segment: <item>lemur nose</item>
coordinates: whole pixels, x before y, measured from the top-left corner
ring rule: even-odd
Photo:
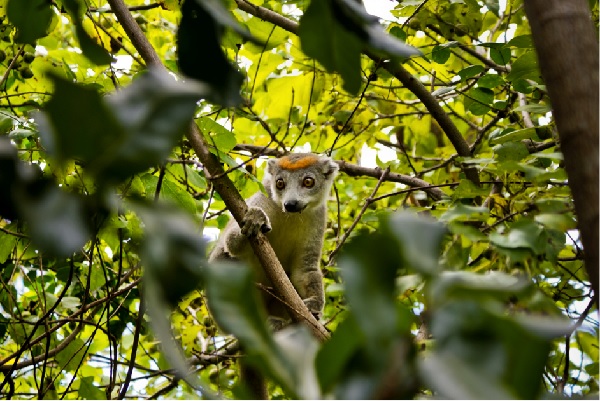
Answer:
[[[301,210],[301,206],[299,201],[295,200],[290,200],[292,201],[288,201],[284,202],[284,207],[287,212],[300,212]]]

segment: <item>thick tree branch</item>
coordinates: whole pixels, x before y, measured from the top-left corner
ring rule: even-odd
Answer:
[[[408,89],[416,95],[438,123],[454,147],[459,156],[468,157],[472,156],[470,148],[468,144],[456,126],[452,121],[447,113],[443,109],[436,98],[432,96],[422,83],[408,72],[404,67],[396,63],[385,62],[380,63],[381,59],[377,56],[369,51],[365,51],[365,54],[388,71],[404,85]],[[294,34],[298,33],[298,24],[294,21],[290,20],[279,14],[263,7],[253,5],[245,0],[235,0],[239,8],[244,11],[280,27]],[[479,183],[478,173],[474,167],[463,166],[466,175],[468,179],[477,184]]]
[[[524,4],[526,13],[530,23],[534,42],[539,59],[539,65],[551,99],[570,187],[572,192],[584,251],[585,265],[594,293],[596,303],[598,302],[599,260],[599,198],[598,193],[599,171],[599,95],[598,91],[599,79],[599,49],[587,0],[526,0]]]
[[[387,62],[381,65],[396,78],[408,89],[419,98],[443,131],[452,144],[459,156],[466,157],[471,157],[472,155],[469,145],[449,116],[440,105],[438,101],[420,81],[399,64]],[[476,168],[463,165],[464,172],[468,179],[474,183],[479,185],[479,178]],[[376,56],[365,52],[370,58],[377,60]]]
[[[281,297],[289,307],[288,311],[293,320],[306,322],[315,337],[322,341],[329,337],[327,330],[315,319],[297,293],[283,269],[266,237],[259,232],[258,237],[249,239],[250,244],[261,263],[268,278]],[[235,219],[240,223],[248,207],[227,175],[223,174],[223,170],[219,162],[210,152],[206,141],[196,124],[193,121],[186,135],[198,157],[204,166],[207,178],[211,179],[215,189],[219,194]],[[107,0],[110,6],[134,46],[148,65],[165,68],[156,52],[134,19],[122,0]]]

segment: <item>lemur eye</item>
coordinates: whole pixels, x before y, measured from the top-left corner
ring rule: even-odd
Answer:
[[[305,177],[302,182],[303,186],[307,188],[311,188],[315,185],[315,181],[314,178],[310,177]]]
[[[275,185],[277,189],[281,190],[285,188],[285,183],[283,179],[280,178],[276,180]]]

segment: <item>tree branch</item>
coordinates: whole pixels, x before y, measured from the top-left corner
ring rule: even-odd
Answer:
[[[402,83],[408,89],[420,99],[423,104],[438,123],[452,144],[459,155],[465,157],[471,157],[472,154],[468,144],[456,126],[438,102],[424,86],[420,81],[413,76],[401,65],[388,62],[382,62],[381,58],[368,51],[363,52],[375,62],[378,63]],[[264,20],[274,24],[294,34],[297,34],[299,24],[277,13],[262,7],[253,5],[246,0],[235,0],[240,9]],[[463,165],[466,177],[476,184],[479,184],[479,179],[477,171],[474,167]]]
[[[283,269],[267,239],[263,234],[259,233],[257,237],[249,238],[249,242],[262,265],[269,280],[287,304],[292,307],[287,309],[293,320],[297,322],[305,322],[317,339],[323,341],[329,337],[327,330],[315,319],[297,293]],[[247,206],[228,176],[222,174],[223,170],[218,160],[210,152],[206,141],[195,122],[192,122],[186,135],[198,157],[204,166],[206,176],[212,183],[235,219],[240,223],[247,210]],[[134,46],[148,65],[165,68],[156,52],[132,16],[122,0],[107,0],[110,6]]]
[[[150,4],[136,6],[132,6],[128,7],[129,12],[136,11],[144,11],[154,9],[154,8],[163,7],[161,4],[157,3],[154,3]],[[90,12],[107,13],[114,13],[113,9],[108,9],[95,7],[91,7],[87,10]]]
[[[118,399],[120,400],[124,399],[127,393],[131,380],[135,363],[137,351],[139,343],[140,334],[142,329],[142,325],[144,321],[145,306],[143,298],[143,292],[140,292],[140,300],[137,319],[135,329],[133,341],[131,348],[130,359],[129,364],[124,382],[122,383],[121,388],[118,395]]]
[[[439,200],[445,196],[445,193],[436,187],[432,187],[430,183],[421,179],[402,174],[389,172],[384,178],[384,181],[395,182],[401,183],[424,191],[435,200]],[[380,179],[383,171],[380,167],[370,168],[348,163],[344,161],[335,160],[339,167],[339,171],[344,173],[351,177],[364,176]],[[234,147],[234,150],[246,151],[255,154],[261,154],[267,156],[281,157],[285,153],[274,149],[266,149],[260,146],[245,144],[239,144]]]
[[[553,105],[553,111],[565,160],[565,169],[568,175],[584,249],[585,266],[594,292],[594,297],[598,305],[599,259],[599,199],[598,192],[599,170],[599,95],[598,91],[599,79],[599,54],[598,43],[587,0],[562,1],[558,0],[526,0],[524,4],[526,14],[529,20],[543,78]]]

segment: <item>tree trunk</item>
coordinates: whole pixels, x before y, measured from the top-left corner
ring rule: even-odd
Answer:
[[[552,102],[553,111],[559,134],[561,147],[565,160],[565,166],[574,200],[580,234],[584,250],[584,260],[597,304],[598,302],[599,258],[598,254],[599,238],[598,233],[599,135],[599,60],[598,44],[587,0],[525,0],[525,10],[530,23],[534,42],[538,55],[540,68]]]

